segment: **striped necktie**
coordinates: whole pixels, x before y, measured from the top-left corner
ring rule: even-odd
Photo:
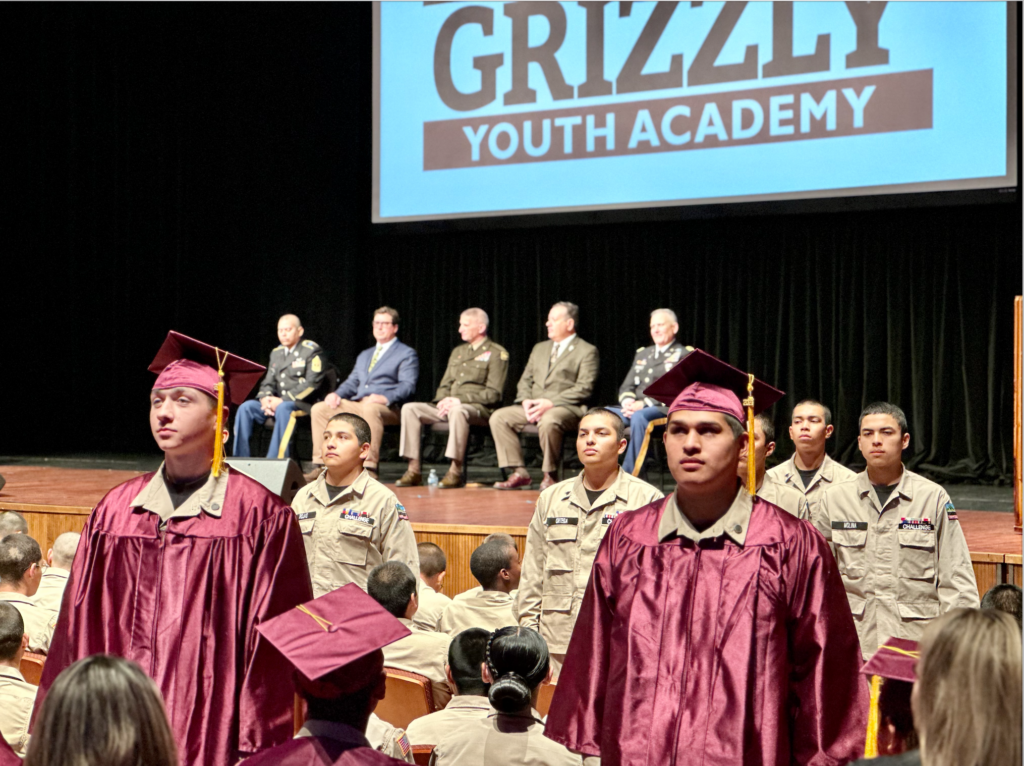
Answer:
[[[378,360],[381,354],[382,350],[382,346],[378,345],[369,365],[368,372],[372,371]]]
[[[549,361],[549,372],[556,362],[558,358],[558,351],[559,343],[555,342],[553,345],[551,355]]]

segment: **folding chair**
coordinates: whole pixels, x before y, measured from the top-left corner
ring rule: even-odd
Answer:
[[[378,717],[399,728],[406,729],[412,720],[434,712],[434,706],[431,691],[431,682],[427,677],[413,672],[386,667],[386,691],[384,700],[379,702],[375,711]]]
[[[20,665],[20,671],[27,683],[37,686],[40,684],[42,674],[46,659],[45,655],[26,652],[23,656]]]
[[[414,745],[412,748],[412,752],[415,764],[419,766],[429,766],[432,753],[434,749],[434,745]]]

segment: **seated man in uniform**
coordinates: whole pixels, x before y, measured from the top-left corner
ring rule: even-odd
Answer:
[[[355,585],[350,584],[299,606],[258,626],[259,633],[278,649],[292,667],[295,688],[306,704],[305,721],[294,739],[244,761],[244,766],[281,766],[285,764],[303,764],[309,766],[398,766],[412,760],[399,760],[374,749],[366,734],[378,702],[384,698],[386,682],[383,647],[408,635],[409,631]],[[404,757],[412,754],[408,739],[402,733],[395,744]]]
[[[41,582],[42,572],[40,564],[42,557],[40,546],[34,539],[25,534],[12,534],[0,541],[0,600],[11,604],[21,613],[25,624],[25,631],[29,636],[28,651],[44,654],[48,652],[57,618],[56,613],[37,605],[33,600]]]
[[[290,445],[297,417],[308,415],[325,379],[328,363],[319,345],[311,340],[301,340],[304,330],[295,314],[287,314],[278,319],[277,334],[281,345],[273,349],[265,377],[261,383],[255,400],[245,401],[236,411],[233,455],[237,457],[250,457],[250,441],[254,422],[262,426],[270,416],[274,418],[274,430],[267,454],[268,459],[290,457]]]
[[[408,727],[407,734],[412,745],[436,745],[444,735],[463,726],[468,722],[484,719],[494,711],[488,699],[489,684],[484,681],[481,674],[481,668],[486,659],[486,651],[490,636],[490,632],[481,628],[470,628],[455,635],[449,647],[446,671],[453,696],[445,708],[413,720]]]
[[[470,596],[453,600],[445,609],[438,624],[438,630],[453,637],[465,629],[479,627],[492,632],[497,629],[518,623],[515,611],[515,603],[512,593],[519,587],[521,568],[518,550],[515,544],[501,540],[492,540],[477,547],[471,556],[470,565],[471,572],[482,588]]]
[[[0,540],[10,534],[28,534],[29,531],[27,522],[24,516],[16,511],[0,511]]]
[[[422,466],[420,456],[422,426],[445,421],[449,422],[449,435],[445,455],[452,463],[440,483],[440,488],[457,488],[465,484],[463,461],[465,457],[470,425],[486,425],[493,409],[501,403],[508,371],[509,355],[505,349],[487,338],[488,316],[481,308],[469,308],[460,315],[459,334],[464,342],[453,350],[434,398],[434,404],[416,402],[406,403],[401,412],[400,455],[409,460],[408,469],[397,482],[398,487],[422,485]]]
[[[795,406],[792,412],[789,435],[794,445],[794,453],[791,458],[768,471],[768,478],[797,490],[804,494],[808,500],[810,517],[813,523],[818,524],[817,513],[820,499],[825,490],[836,484],[854,479],[856,473],[830,458],[826,453],[827,443],[834,433],[830,408],[813,399],[804,399]]]
[[[413,621],[416,626],[425,630],[436,630],[441,614],[452,599],[440,592],[446,573],[446,557],[444,552],[436,543],[423,542],[416,544],[419,560],[420,583],[418,592],[419,606]]]
[[[638,349],[631,366],[619,388],[618,398],[619,406],[607,408],[616,413],[630,426],[629,442],[622,463],[623,470],[632,475],[640,475],[653,429],[652,421],[664,419],[667,413],[667,407],[642,393],[645,388],[668,371],[692,350],[692,346],[685,346],[676,339],[679,327],[675,312],[670,309],[660,308],[653,311],[650,317],[650,332],[653,345]]]
[[[37,689],[26,681],[20,670],[20,664],[28,645],[29,636],[25,633],[23,618],[14,605],[0,601],[0,740],[4,740],[21,757],[25,756],[29,738],[29,725]]]
[[[81,535],[76,532],[65,532],[58,536],[46,557],[48,565],[47,569],[43,572],[39,587],[32,601],[39,606],[54,612],[59,612],[61,601],[73,563],[76,551]]]
[[[399,561],[390,561],[378,566],[371,572],[367,585],[368,594],[410,630],[410,634],[385,648],[385,666],[425,675],[430,680],[432,698],[436,710],[444,708],[451,696],[445,671],[445,666],[450,638],[442,633],[421,630],[414,625],[413,619],[418,606],[416,591],[416,579],[409,567]]]
[[[802,494],[793,488],[773,481],[766,474],[766,458],[774,453],[776,445],[774,439],[774,426],[769,416],[765,413],[759,413],[755,418],[755,439],[754,446],[756,487],[758,496],[801,519],[809,519],[807,499]],[[748,476],[748,451],[745,447],[741,452],[737,470],[738,475],[741,480]]]
[[[292,502],[304,538],[314,595],[318,597],[351,582],[366,590],[368,574],[377,565],[386,561],[398,561],[418,570],[418,556],[415,538],[404,507],[393,492],[364,470],[364,462],[371,449],[371,428],[360,415],[344,412],[335,415],[328,421],[323,433],[323,458],[327,466],[315,481],[300,488]]]
[[[370,450],[365,460],[365,468],[373,478],[377,478],[379,455],[385,425],[399,424],[399,407],[415,393],[419,370],[419,361],[416,351],[398,340],[399,315],[397,310],[383,305],[374,312],[372,327],[376,345],[360,353],[349,375],[334,392],[328,394],[323,402],[315,404],[312,409],[313,458],[314,470],[306,475],[307,481],[315,480],[324,462],[322,458],[322,438],[327,422],[336,414],[344,412],[359,415],[369,424],[371,433]]]
[[[831,485],[821,497],[816,525],[831,545],[846,589],[865,661],[890,637],[919,641],[927,625],[941,614],[958,607],[979,608],[979,594],[967,544],[951,499],[941,486],[906,469],[901,458],[911,439],[903,410],[887,401],[868,404],[859,417],[858,445],[868,465],[854,480]]]
[[[493,485],[499,489],[525,489],[531,486],[532,480],[525,466],[518,434],[529,424],[537,425],[543,460],[542,468],[544,476],[539,489],[545,489],[557,481],[556,474],[560,461],[564,433],[573,431],[586,409],[585,403],[592,393],[599,372],[599,357],[597,348],[576,336],[580,310],[575,304],[563,301],[551,307],[546,324],[549,340],[535,344],[519,382],[514,406],[498,409],[490,419],[490,428],[495,444],[499,467],[513,470],[508,479]]]

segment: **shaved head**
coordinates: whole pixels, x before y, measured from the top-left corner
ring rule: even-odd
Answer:
[[[53,544],[52,551],[52,565],[56,567],[70,571],[81,535],[76,532],[65,532],[58,536]]]
[[[279,328],[283,324],[293,327],[302,327],[301,322],[298,316],[294,314],[285,314],[280,317],[278,324]]]
[[[0,539],[9,534],[28,534],[28,526],[25,517],[21,514],[15,511],[8,511],[6,512],[0,512]]]

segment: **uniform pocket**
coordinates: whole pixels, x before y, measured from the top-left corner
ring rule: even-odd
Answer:
[[[899,545],[899,556],[898,571],[901,578],[920,580],[934,580],[935,574],[935,533],[931,531],[899,529],[897,533]]]
[[[366,564],[368,546],[371,544],[372,529],[369,525],[353,521],[341,520],[338,525],[332,538],[332,547],[334,556],[338,562],[351,565],[362,566]]]
[[[868,531],[864,530],[848,529],[842,530],[832,529],[832,538],[840,571],[843,575],[852,578],[859,578],[864,576],[866,572],[867,559],[866,546]]]
[[[547,527],[545,536],[548,550],[546,558],[546,569],[551,572],[568,572],[573,570],[573,560],[578,530],[577,524],[562,523],[553,523]],[[548,519],[556,522],[560,519]]]
[[[897,602],[897,609],[902,620],[908,621],[931,620],[938,617],[940,612],[940,603],[936,600],[929,601],[907,602]]]

